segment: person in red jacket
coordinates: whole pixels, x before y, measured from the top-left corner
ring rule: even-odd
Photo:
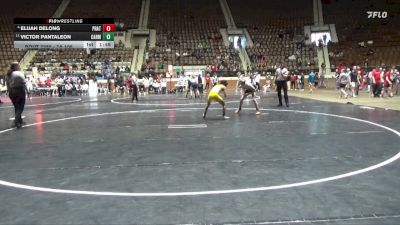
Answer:
[[[208,91],[211,83],[211,79],[210,74],[207,74],[205,78],[206,85],[205,89]]]
[[[51,81],[50,77],[47,77],[46,81],[45,79],[45,86],[47,87],[51,87],[52,79]]]
[[[129,76],[127,80],[126,78],[126,84],[125,84],[128,90],[129,95],[133,94],[132,93],[132,85],[133,87],[132,81],[133,83],[132,78],[132,76]]]
[[[382,93],[383,96],[386,96],[393,97],[392,88],[393,75],[394,71],[393,69],[387,69],[387,70],[384,74],[384,89]]]
[[[290,85],[290,90],[296,90],[296,88],[297,74],[296,76],[294,70],[290,76],[290,83],[291,87]]]
[[[211,67],[211,71],[212,73],[216,73],[217,71],[217,66],[214,64],[212,64]]]
[[[41,88],[43,87],[43,83],[42,82],[38,77],[37,81],[37,85],[40,89]]]
[[[381,91],[381,85],[382,81],[381,76],[381,72],[382,72],[378,66],[372,71],[372,83],[373,93],[374,97],[380,97]]]

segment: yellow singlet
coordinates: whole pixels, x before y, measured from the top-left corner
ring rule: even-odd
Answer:
[[[208,101],[215,101],[219,102],[223,101],[223,99],[219,94],[219,92],[226,88],[224,85],[218,84],[214,86],[210,91],[208,97]]]

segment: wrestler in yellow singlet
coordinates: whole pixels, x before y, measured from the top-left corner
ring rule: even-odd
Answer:
[[[219,103],[223,106],[223,112],[222,116],[226,119],[225,114],[226,108],[225,103],[223,99],[219,94],[221,92],[225,93],[224,94],[225,99],[226,98],[226,94],[225,90],[228,83],[227,82],[227,81],[222,80],[224,81],[220,81],[220,84],[215,85],[210,91],[208,96],[208,100],[207,105],[203,114],[203,118],[205,118],[207,113],[207,111],[212,101],[215,101]]]

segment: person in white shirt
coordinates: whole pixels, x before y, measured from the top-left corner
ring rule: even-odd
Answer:
[[[138,94],[141,95],[144,90],[143,77],[142,79],[138,78],[136,83],[138,87]]]
[[[149,94],[149,80],[145,75],[142,80],[144,87],[144,95]]]
[[[69,80],[68,80],[66,85],[65,86],[66,95],[69,96],[73,95],[72,94],[72,90],[73,86]]]
[[[198,79],[196,75],[192,75],[190,79],[191,87],[193,94],[194,92],[195,98],[197,98],[199,97],[198,83]]]
[[[340,89],[340,96],[338,97],[342,98],[344,96],[346,99],[348,96],[346,89],[350,84],[350,69],[344,70],[346,69],[343,69],[339,76],[338,80]]]
[[[79,96],[83,95],[82,94],[82,85],[79,79],[76,85],[75,84],[76,88],[76,91]]]
[[[149,81],[149,85],[148,92],[151,93],[149,92],[154,92],[153,87],[154,89],[153,84],[154,86],[154,80],[152,76],[150,74],[148,81]]]
[[[0,104],[3,104],[2,100],[1,99],[1,98],[3,94],[3,93],[7,92],[7,90],[6,86],[0,83]]]
[[[214,76],[212,78],[212,83],[214,87],[217,83],[218,85],[218,77],[215,73]]]
[[[136,83],[137,82],[137,78],[135,74],[133,74],[132,77],[132,81]]]
[[[59,75],[56,80],[56,83],[59,97],[63,96],[63,93],[62,89],[63,87],[64,81]]]
[[[152,86],[153,92],[153,93],[158,94],[160,93],[160,83],[156,81],[154,81]]]
[[[176,87],[177,91],[178,92],[182,93],[184,88],[186,87],[186,81],[185,77],[181,74],[177,83],[175,87]]]
[[[31,97],[32,94],[33,88],[33,86],[32,79],[31,77],[27,79],[26,80],[27,91]]]
[[[368,72],[366,76],[367,78],[367,82],[368,80],[367,85],[367,92],[372,96],[373,96],[372,85],[371,86],[372,82],[372,70]]]
[[[161,85],[160,83],[161,87],[162,94],[166,94],[167,85],[167,81],[166,78],[163,77],[161,80]]]
[[[83,95],[88,95],[89,86],[87,82],[83,82],[85,83],[82,85],[82,91]]]

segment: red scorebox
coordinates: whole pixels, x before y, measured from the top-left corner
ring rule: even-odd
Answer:
[[[102,32],[114,32],[115,28],[115,25],[113,24],[103,24],[103,28]]]

